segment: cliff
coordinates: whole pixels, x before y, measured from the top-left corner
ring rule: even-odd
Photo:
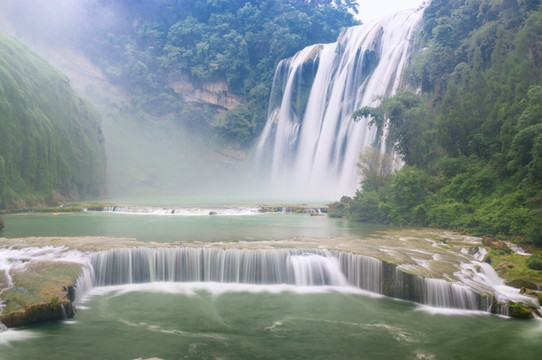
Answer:
[[[105,153],[100,116],[92,105],[78,95],[70,86],[69,79],[16,39],[0,32],[0,209],[7,209],[61,202],[67,200],[102,196],[105,192]]]

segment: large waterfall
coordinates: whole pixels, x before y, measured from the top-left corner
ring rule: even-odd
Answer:
[[[259,174],[270,180],[272,195],[302,198],[336,199],[345,194],[352,194],[358,185],[357,166],[358,154],[375,140],[376,129],[369,128],[367,120],[355,124],[351,119],[351,113],[362,106],[376,106],[374,97],[378,95],[393,95],[401,82],[401,73],[408,60],[410,42],[413,32],[421,17],[421,11],[404,11],[379,22],[350,28],[343,32],[336,43],[314,45],[304,49],[291,58],[282,61],[276,71],[269,106],[268,118],[256,150],[255,159]]]

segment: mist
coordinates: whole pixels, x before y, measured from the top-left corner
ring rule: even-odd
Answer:
[[[248,190],[247,176],[249,165],[248,152],[232,149],[227,145],[218,145],[200,134],[195,134],[184,128],[179,115],[154,119],[127,111],[131,100],[121,88],[111,83],[98,67],[84,55],[80,41],[87,35],[87,25],[105,27],[120,26],[113,12],[91,0],[2,0],[0,4],[0,30],[17,38],[38,53],[54,66],[67,75],[73,88],[92,103],[101,114],[107,159],[107,192],[111,198],[126,197],[176,196],[234,198],[249,198],[255,195]],[[116,8],[115,14],[123,13],[122,9]]]

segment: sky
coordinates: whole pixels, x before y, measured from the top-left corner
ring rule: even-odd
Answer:
[[[425,0],[358,0],[358,8],[359,12],[358,17],[361,21],[365,23],[382,18],[402,10],[416,8],[422,4]]]

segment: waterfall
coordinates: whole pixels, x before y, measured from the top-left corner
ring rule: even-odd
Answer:
[[[479,308],[478,298],[474,292],[466,286],[462,284],[453,283],[439,279],[425,279],[424,283],[423,294],[424,299],[423,303],[434,307],[455,308],[473,310],[478,310]],[[488,310],[487,306],[484,310]]]
[[[88,281],[92,281],[92,286],[101,286],[162,281],[181,282],[213,282],[259,284],[329,285],[338,286],[346,285],[347,281],[341,273],[338,260],[324,250],[252,250],[230,249],[180,248],[171,249],[163,248],[156,249],[139,248],[135,249],[116,249],[93,254],[90,259],[95,274],[80,284],[88,288]]]
[[[267,121],[256,149],[255,160],[258,174],[270,182],[272,195],[336,199],[345,194],[352,194],[358,185],[357,168],[358,154],[375,140],[376,128],[369,128],[367,119],[356,124],[351,119],[352,112],[364,106],[376,106],[374,97],[378,95],[392,95],[401,83],[401,72],[408,60],[410,39],[415,28],[421,18],[421,11],[405,11],[378,22],[350,28],[342,33],[336,43],[313,45],[302,50],[291,58],[282,61],[277,67],[271,93]]]
[[[208,282],[258,284],[287,284],[299,286],[352,286],[365,290],[433,306],[472,310],[488,310],[491,304],[486,301],[482,301],[483,297],[464,284],[435,279],[427,279],[404,273],[394,265],[366,256],[346,252],[315,249],[277,249],[267,250],[192,248],[126,248],[109,250],[96,253],[90,255],[90,263],[77,282],[77,298],[80,302],[83,295],[94,286],[102,286],[157,282]]]
[[[68,318],[68,316],[65,308],[63,304],[60,303],[59,306],[61,312],[61,316],[62,320],[67,320]]]

